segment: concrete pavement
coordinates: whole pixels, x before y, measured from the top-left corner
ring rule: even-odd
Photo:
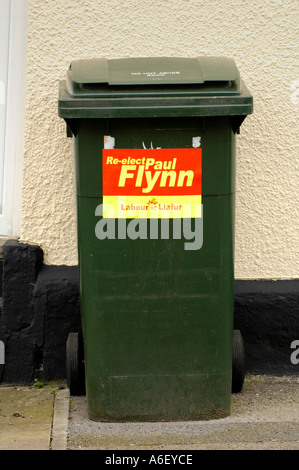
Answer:
[[[37,388],[33,386],[0,386],[0,450],[156,450],[182,450],[186,449],[219,450],[240,450],[244,449],[257,450],[299,450],[299,376],[276,377],[264,375],[247,375],[241,393],[232,395],[231,415],[222,419],[206,421],[135,423],[107,423],[90,421],[87,414],[86,397],[70,397],[66,384],[50,384]]]
[[[0,386],[0,450],[49,450],[52,429],[54,398],[53,387],[45,387],[38,389],[33,387],[17,386]]]

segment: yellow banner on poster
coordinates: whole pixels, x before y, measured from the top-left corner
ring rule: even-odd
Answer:
[[[107,196],[103,196],[103,217],[108,218],[181,218],[198,218],[202,217],[202,212],[201,208],[202,200],[202,195],[184,196],[178,196]]]

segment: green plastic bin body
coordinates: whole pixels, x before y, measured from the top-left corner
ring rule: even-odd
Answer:
[[[234,254],[235,142],[235,136],[244,118],[252,112],[252,97],[240,79],[237,68],[231,59],[216,58],[179,59],[161,59],[85,60],[73,62],[65,81],[60,82],[59,115],[66,120],[69,133],[74,139],[81,305],[84,346],[86,389],[89,415],[91,419],[110,421],[139,420],[182,420],[218,418],[230,413],[232,359]],[[113,139],[114,149],[140,149],[141,153],[145,148],[190,149],[195,138],[202,151],[202,213],[203,243],[199,250],[185,250],[186,239],[117,238],[118,224],[129,224],[131,219],[116,219],[116,237],[99,240],[96,236],[96,224],[101,219],[96,209],[103,202],[102,153],[106,139]],[[170,219],[170,234],[174,221]]]

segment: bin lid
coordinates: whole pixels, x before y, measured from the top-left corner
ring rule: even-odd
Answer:
[[[231,114],[246,115],[252,113],[252,97],[240,78],[239,72],[233,59],[225,57],[200,57],[192,58],[170,57],[149,57],[143,58],[108,59],[104,58],[75,60],[71,62],[65,81],[60,81],[59,104],[59,115],[64,118],[81,117],[129,117],[215,115]]]

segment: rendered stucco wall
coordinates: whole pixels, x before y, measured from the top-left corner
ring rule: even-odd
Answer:
[[[235,270],[237,279],[281,278],[299,278],[299,208],[297,197],[299,179],[298,148],[298,130],[299,100],[297,92],[299,75],[298,64],[298,4],[292,0],[277,1],[265,0],[244,1],[240,0],[213,1],[185,0],[86,0],[82,2],[78,0],[30,0],[27,79],[26,118],[21,241],[39,244],[44,249],[46,264],[77,264],[75,199],[74,194],[72,148],[71,140],[66,138],[64,121],[57,117],[58,80],[63,78],[72,59],[99,57],[176,56],[191,57],[202,55],[228,56],[233,57],[246,84],[254,96],[254,114],[248,117],[242,127],[237,146],[237,176]]]

